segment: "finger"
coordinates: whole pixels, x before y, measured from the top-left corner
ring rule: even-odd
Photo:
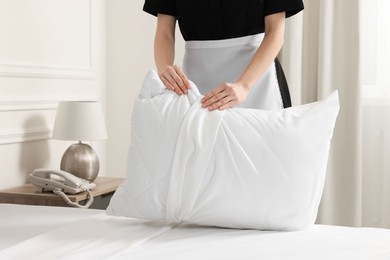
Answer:
[[[230,101],[227,103],[226,103],[218,108],[220,111],[223,110],[230,108],[232,108],[235,104],[236,103],[232,100]]]
[[[161,80],[167,89],[174,91],[175,89],[169,82],[165,77],[161,77]]]
[[[208,100],[212,98],[217,94],[225,90],[225,86],[223,85],[222,85],[218,87],[213,90],[209,93],[204,96],[201,101],[203,103],[207,102]]]
[[[179,95],[182,95],[183,93],[177,83],[171,75],[172,74],[166,73],[168,74],[164,74],[165,79],[174,87],[174,91]]]
[[[232,98],[230,97],[226,97],[222,99],[221,99],[217,102],[216,102],[211,106],[209,108],[210,111],[217,109],[218,109],[223,106],[231,102],[232,100]]]
[[[214,96],[210,98],[202,104],[203,109],[204,108],[208,107],[213,106],[219,102],[221,100],[229,96],[227,94],[225,91],[223,91],[219,93],[214,95]]]
[[[174,67],[177,73],[182,80],[184,84],[187,89],[191,88],[191,86],[190,82],[180,67],[176,65],[174,65]]]
[[[175,69],[172,68],[170,71],[170,76],[175,80],[176,84],[180,89],[183,93],[187,93],[187,89],[184,83],[181,78],[178,74]]]

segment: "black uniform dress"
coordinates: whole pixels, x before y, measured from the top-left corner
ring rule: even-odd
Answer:
[[[304,7],[302,0],[145,0],[143,10],[148,13],[156,16],[160,13],[176,17],[183,37],[186,42],[211,41],[216,41],[240,38],[254,35],[263,34],[265,30],[265,16],[281,12],[286,12],[286,18],[292,16],[301,11]],[[279,61],[276,58],[274,64],[276,75],[283,107],[291,107],[291,101],[286,79]]]

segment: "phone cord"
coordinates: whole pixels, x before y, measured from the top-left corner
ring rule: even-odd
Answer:
[[[91,190],[86,190],[88,194],[88,197],[87,195],[88,200],[86,204],[85,205],[81,205],[75,202],[72,202],[68,197],[63,191],[62,189],[57,188],[53,190],[53,192],[61,197],[68,205],[79,208],[89,208],[91,204],[92,204],[94,199],[92,193],[89,191]]]

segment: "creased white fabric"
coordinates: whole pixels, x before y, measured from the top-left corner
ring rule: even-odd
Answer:
[[[117,259],[124,255],[132,252],[136,247],[173,228],[176,224],[163,221],[149,221],[137,219],[111,217],[101,210],[88,210],[72,208],[14,205],[0,204],[0,231],[2,236],[12,236],[11,242],[0,239],[0,259],[15,260],[22,260],[27,259],[31,260],[52,259],[60,260],[69,259]]]
[[[163,221],[148,221],[136,219],[110,216],[99,210],[87,210],[75,208],[63,208],[55,207],[0,204],[0,259],[13,260],[81,259],[86,260],[112,259],[151,260],[161,259],[178,260],[213,260],[217,259],[230,260],[314,260],[390,260],[390,230],[374,228],[353,228],[319,225],[315,225],[305,230],[293,232],[285,232],[229,229],[199,226],[187,224],[176,225]],[[11,241],[6,239],[11,236]]]
[[[107,210],[108,214],[152,219],[165,219],[183,222],[226,227],[285,230],[301,229],[314,223],[324,183],[329,148],[335,122],[339,109],[337,92],[332,93],[326,100],[277,111],[238,108],[210,112],[200,106],[201,95],[193,84],[188,95],[179,96],[170,91],[166,90],[155,71],[150,71],[146,77],[140,94],[135,104],[132,122],[132,139],[129,150],[127,179],[118,189],[114,195]]]

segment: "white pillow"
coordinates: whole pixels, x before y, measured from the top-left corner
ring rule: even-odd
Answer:
[[[188,95],[179,96],[171,91],[166,90],[155,71],[150,71],[146,77],[139,96],[136,100],[132,117],[131,142],[129,149],[127,179],[116,191],[107,210],[107,214],[155,220],[165,219],[181,222],[236,228],[268,229],[277,230],[294,230],[306,227],[314,223],[323,189],[331,137],[339,109],[338,94],[335,90],[326,100],[277,111],[268,111],[239,108],[211,112],[201,107],[200,101],[202,97],[193,83]]]

